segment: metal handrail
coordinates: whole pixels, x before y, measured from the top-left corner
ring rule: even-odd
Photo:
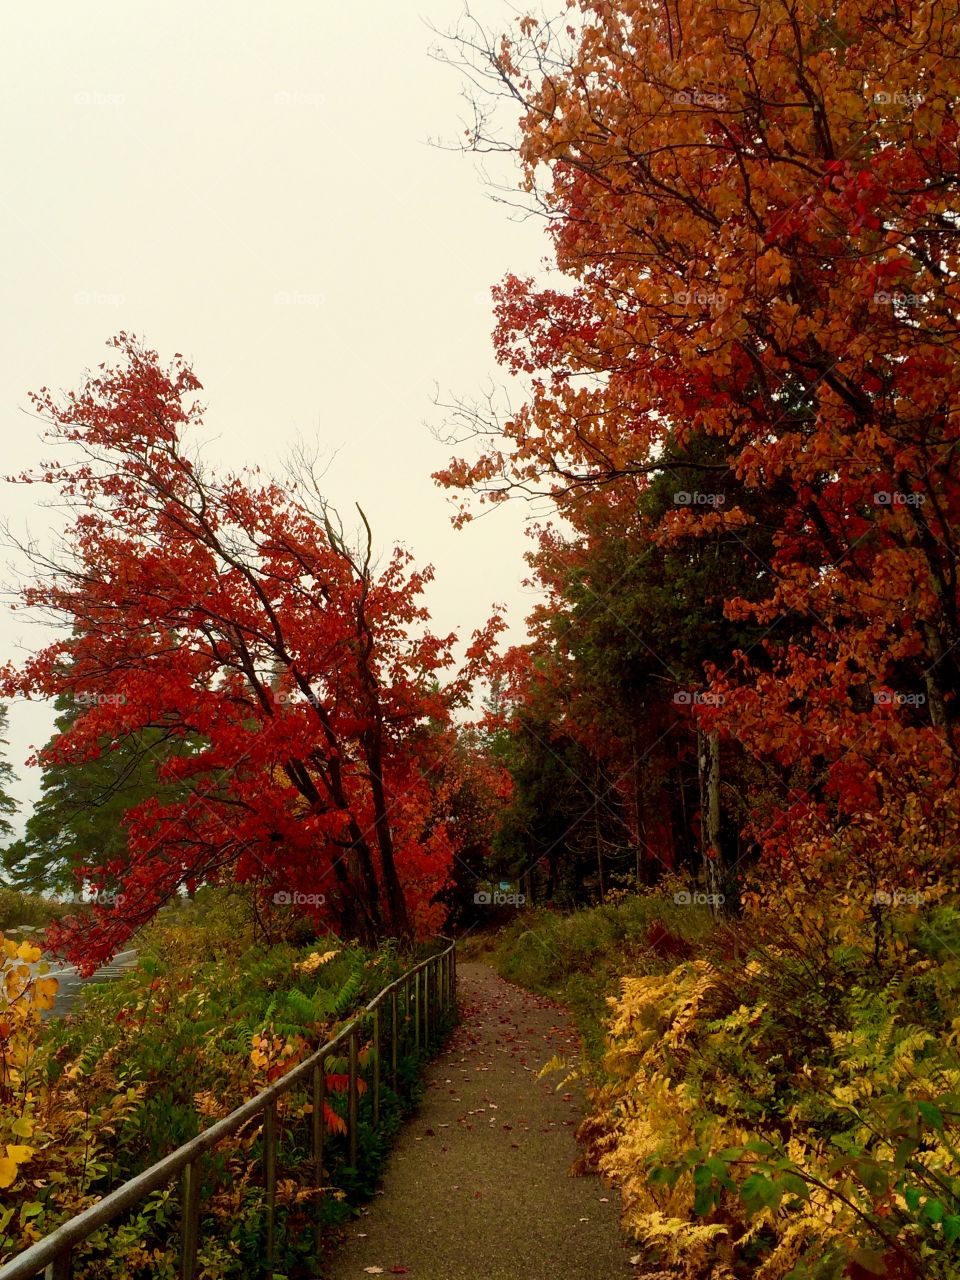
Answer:
[[[351,1166],[356,1163],[358,1127],[358,1042],[362,1022],[374,1015],[374,1039],[372,1104],[374,1127],[379,1123],[380,1081],[381,1004],[389,996],[391,1008],[391,1075],[395,1086],[397,1077],[398,993],[405,991],[405,1013],[409,1015],[411,978],[415,984],[414,1014],[416,1054],[419,1058],[422,1046],[429,1047],[431,1004],[445,1013],[453,1007],[456,997],[456,942],[441,937],[449,946],[418,964],[384,988],[331,1039],[268,1088],[23,1251],[0,1268],[0,1280],[33,1280],[43,1270],[45,1280],[71,1280],[71,1250],[94,1232],[168,1182],[178,1173],[182,1174],[180,1240],[181,1280],[195,1280],[199,1248],[200,1161],[204,1154],[241,1129],[251,1119],[264,1113],[264,1159],[267,1200],[267,1234],[264,1276],[273,1275],[277,1147],[276,1102],[301,1082],[313,1079],[312,1129],[315,1184],[322,1185],[323,1135],[322,1110],[325,1087],[324,1060],[348,1040],[349,1066],[347,1138]],[[431,1002],[431,976],[434,990]]]

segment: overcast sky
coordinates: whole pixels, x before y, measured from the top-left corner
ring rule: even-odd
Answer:
[[[211,460],[279,468],[299,437],[314,438],[335,458],[326,478],[329,498],[343,509],[361,501],[383,546],[400,539],[438,571],[429,600],[437,629],[470,632],[502,600],[519,629],[531,599],[521,588],[524,510],[502,508],[459,533],[450,528],[450,497],[429,479],[450,453],[430,433],[443,417],[432,405],[435,390],[469,396],[505,379],[492,356],[490,286],[508,270],[534,274],[548,249],[539,223],[513,221],[489,196],[472,158],[428,145],[431,137],[457,137],[462,109],[460,76],[430,59],[431,25],[448,30],[462,12],[462,0],[368,0],[363,4],[197,0],[48,0],[4,10],[1,237],[3,248],[0,393],[5,475],[35,466],[43,456],[38,423],[24,411],[30,389],[76,386],[84,369],[105,358],[104,341],[121,328],[142,336],[163,355],[184,352],[204,384]],[[10,760],[19,776],[15,797],[27,803],[39,792],[39,772],[23,767],[30,748],[49,738],[51,708],[17,703],[10,708]],[[48,517],[36,510],[38,489],[3,486],[4,508],[15,529],[42,530]],[[0,616],[0,653],[14,658],[45,640],[45,634],[5,608]],[[514,10],[502,0],[471,0],[471,11],[487,25],[507,28]]]

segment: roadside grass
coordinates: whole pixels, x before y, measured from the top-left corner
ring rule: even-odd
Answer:
[[[63,916],[71,910],[71,905],[38,895],[24,892],[0,885],[0,931],[9,936],[17,936],[30,931],[41,931],[54,920]]]

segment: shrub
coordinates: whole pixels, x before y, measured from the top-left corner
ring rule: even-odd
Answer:
[[[776,910],[718,930],[691,958],[667,972],[625,977],[613,1006],[604,1084],[593,1092],[593,1113],[580,1132],[587,1147],[586,1162],[620,1182],[628,1230],[650,1250],[651,1264],[697,1280],[838,1280],[842,1277],[898,1276],[906,1280],[955,1280],[960,1271],[960,1063],[957,1051],[960,962],[952,941],[959,935],[960,911],[945,901],[926,912],[891,912],[885,923],[888,963],[876,964],[873,922],[833,899],[779,902]]]
[[[333,1028],[412,963],[391,944],[372,954],[332,938],[307,946],[253,944],[255,931],[243,903],[217,895],[196,904],[177,904],[142,935],[138,967],[109,983],[90,987],[77,1014],[45,1025],[40,1012],[52,1004],[56,983],[35,967],[41,952],[29,944],[6,943],[0,976],[11,1004],[0,1026],[0,1139],[0,1177],[5,1206],[0,1213],[0,1260],[9,1257],[206,1127],[283,1074],[331,1035]],[[277,1273],[306,1275],[315,1223],[337,1221],[350,1211],[351,1198],[369,1193],[387,1142],[417,1078],[417,1063],[400,1059],[400,1094],[381,1089],[381,1127],[372,1131],[369,1099],[361,1097],[359,1167],[345,1169],[346,1059],[327,1060],[326,1167],[338,1180],[319,1197],[312,1186],[309,1098],[298,1089],[284,1095],[277,1109],[284,1157],[277,1199],[283,1225]],[[256,1124],[219,1146],[204,1163],[204,1238],[200,1274],[225,1278],[253,1274],[261,1263],[265,1206],[260,1159],[262,1132]],[[139,1280],[176,1273],[177,1188],[160,1191],[82,1246],[75,1273],[87,1280]],[[372,1047],[361,1045],[361,1070],[370,1068]]]

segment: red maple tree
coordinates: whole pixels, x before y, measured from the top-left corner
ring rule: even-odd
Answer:
[[[201,422],[200,382],[181,355],[164,368],[157,354],[123,332],[111,342],[119,357],[87,376],[80,390],[60,397],[45,389],[32,398],[53,444],[73,455],[17,479],[55,487],[70,515],[60,555],[29,550],[36,573],[23,592],[24,604],[67,624],[70,633],[1,675],[2,697],[74,694],[84,709],[53,749],[61,760],[87,760],[150,728],[192,746],[164,758],[158,773],[188,784],[187,799],[166,805],[152,799],[127,812],[129,857],[84,869],[92,886],[122,888],[122,903],[67,922],[54,939],[89,970],[183,887],[231,875],[370,943],[386,933],[403,937],[436,929],[444,910],[434,900],[448,882],[458,836],[438,810],[431,778],[444,737],[435,734],[426,753],[420,726],[447,724],[483,665],[500,624],[496,616],[474,636],[463,669],[453,672],[452,636],[433,635],[421,596],[433,570],[415,568],[410,553],[398,547],[375,570],[369,524],[354,551],[305,464],[283,482],[248,473],[217,476],[188,452],[189,433]]]

